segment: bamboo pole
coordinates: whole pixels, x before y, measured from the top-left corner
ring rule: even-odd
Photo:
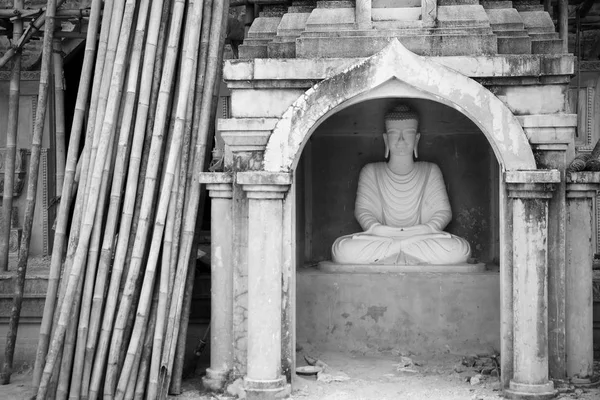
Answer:
[[[160,269],[160,279],[157,317],[152,348],[152,354],[148,387],[148,397],[152,399],[156,398],[158,390],[158,381],[160,365],[160,355],[162,351],[165,328],[165,323],[168,304],[170,278],[171,274],[171,269],[175,269],[175,266],[171,264],[171,254],[175,220],[177,191],[171,190],[166,222],[165,235],[163,243],[162,262]],[[182,165],[178,165],[174,182],[173,187],[178,187],[177,177],[179,177],[178,168]]]
[[[83,290],[83,279],[80,277],[78,284],[73,306],[72,317],[68,323],[68,325],[60,363],[60,369],[53,375],[58,376],[55,400],[64,400],[67,398],[69,389],[69,383],[71,375],[71,368],[73,360],[73,356],[75,349],[75,342],[77,330],[77,322],[80,312],[81,294]]]
[[[35,19],[21,35],[15,45],[10,48],[0,59],[0,68],[6,65],[8,61],[23,49],[24,45],[28,43],[35,33],[39,31],[46,21],[46,20],[50,18],[48,14],[48,10],[47,10]],[[51,18],[54,18],[56,14],[56,9],[60,7],[66,0],[58,0],[55,4],[54,9],[54,13]]]
[[[137,183],[137,189],[131,227],[131,233],[125,254],[125,262],[123,270],[123,276],[127,278],[129,271],[134,244],[140,218],[140,212],[143,198],[147,168],[149,160],[158,102],[160,91],[160,82],[162,78],[162,72],[164,57],[157,57],[156,61],[155,74],[158,78],[157,90],[153,92],[151,102],[146,129],[145,143],[141,160],[141,168]],[[169,148],[175,112],[173,101],[174,96],[170,96],[168,102],[169,116],[167,139],[167,149]],[[135,308],[131,308],[125,323],[124,333],[124,337],[129,338],[133,329],[135,318]],[[135,282],[135,288],[132,298],[132,304],[138,304],[142,281],[142,276],[140,273]],[[168,37],[168,31],[166,26],[161,32],[160,44],[163,54],[167,45]],[[122,369],[127,350],[127,346],[122,346],[119,352],[118,359],[118,371]],[[119,302],[122,297],[126,280],[123,281],[119,291]],[[173,13],[173,8],[168,8],[164,15],[169,15],[169,21],[171,21]],[[174,78],[170,92],[177,93],[178,89]],[[162,187],[162,163],[158,166],[157,175],[161,175],[161,182],[159,187]],[[152,195],[155,200],[158,194],[157,187],[155,187]],[[162,149],[158,158],[163,159],[165,151]],[[176,69],[180,70],[180,61],[178,56]],[[148,218],[153,219],[154,208]],[[146,254],[143,259],[147,258]]]
[[[108,195],[108,187],[113,174],[113,170],[115,154],[114,144],[115,138],[111,137],[108,156],[105,162],[102,178],[99,196],[99,206],[95,218],[92,234],[91,245],[87,257],[87,265],[85,273],[85,279],[82,275],[76,296],[78,302],[81,302],[79,314],[79,318],[74,321],[77,325],[71,341],[77,336],[76,346],[69,358],[70,362],[60,369],[71,371],[71,365],[73,365],[72,373],[69,374],[71,378],[70,389],[64,393],[68,393],[70,399],[79,399],[81,395],[81,383],[87,335],[87,325],[89,321],[90,306],[94,282],[98,252],[94,252],[94,246],[98,246],[102,231],[104,213]],[[66,353],[66,344],[64,352]]]
[[[149,0],[142,0],[139,6],[136,29],[133,43],[132,56],[129,65],[127,89],[121,122],[115,162],[106,163],[102,186],[102,199],[108,190],[110,170],[114,165],[114,176],[112,183],[108,220],[115,227],[118,214],[124,173],[127,165],[127,153],[131,139],[130,131],[135,110],[137,95],[142,48],[146,29],[149,4]],[[82,385],[86,397],[89,384],[89,373],[85,375],[87,383],[83,384],[85,357],[94,289],[94,283],[97,277],[98,293],[100,302],[95,311],[101,313],[103,290],[106,281],[112,248],[114,229],[108,232],[108,221],[105,239],[110,235],[109,259],[105,261],[101,268],[97,269],[104,214],[104,206],[97,213],[92,234],[92,240],[88,257],[88,267],[86,271],[85,286],[78,332],[77,348],[70,393],[70,399],[77,399],[82,393]],[[97,331],[96,327],[93,336],[95,341]],[[91,361],[88,370],[91,374]]]
[[[151,314],[143,346],[140,365],[138,373],[138,379],[135,386],[134,396],[134,400],[142,400],[144,397],[150,364],[155,327],[156,323],[158,302],[158,293],[155,293],[151,309]]]
[[[198,233],[201,228],[202,218],[205,209],[204,204],[206,193],[205,188],[201,186],[200,193],[199,203],[197,207],[198,213],[196,219],[196,223],[194,243],[192,249],[189,268],[194,270],[188,270],[183,297],[183,303],[179,325],[180,329],[176,343],[174,363],[172,370],[173,372],[169,394],[177,394],[181,393],[181,388],[182,376],[185,358],[185,344],[187,337],[187,332],[189,321],[189,315],[191,307],[195,277],[195,273]],[[213,91],[213,96],[211,104],[209,136],[214,131],[219,98],[219,91],[222,73],[222,65],[221,63]],[[205,147],[204,159],[205,161],[201,170],[206,170],[208,163],[211,146],[209,145]],[[224,48],[225,32],[223,31],[218,59],[222,60]],[[194,170],[190,167],[188,173],[191,180]]]
[[[16,142],[18,130],[18,125],[20,90],[21,56],[19,52],[15,57],[11,73],[11,77],[9,87],[9,102],[7,126],[4,180],[4,186],[2,208],[3,218],[0,227],[0,271],[8,271],[9,267],[9,244],[13,198],[14,174],[15,169],[16,147]],[[15,18],[13,25],[13,41],[18,40],[23,30],[23,21],[19,18]],[[11,376],[5,377],[4,373],[11,373],[3,367],[3,371],[0,377],[0,384],[7,384]],[[15,0],[13,4],[14,8],[23,8],[23,0]],[[10,358],[5,355],[5,365],[9,367]],[[5,350],[9,350],[8,345]]]
[[[110,340],[121,279],[130,233],[142,158],[143,149],[149,146],[149,140],[144,138],[148,124],[154,121],[158,88],[161,80],[165,30],[168,23],[168,12],[171,2],[167,1],[153,1],[144,53],[144,61],[142,69],[141,82],[153,82],[152,85],[141,85],[129,162],[123,209],[119,210],[121,188],[117,188],[119,182],[113,182],[111,202],[98,272],[106,279],[111,261],[117,220],[120,216],[120,223],[116,251],[107,295],[103,284],[97,282],[94,293],[92,311],[87,343],[82,392],[90,394],[90,398],[97,396],[105,365],[108,346]],[[106,304],[104,313],[101,317],[102,303],[106,296]],[[98,338],[101,325],[102,330]]]
[[[204,9],[199,57],[200,65],[196,70],[197,77],[193,111],[193,116],[192,123],[190,128],[192,132],[197,132],[200,120],[200,113],[206,68],[206,64],[210,35],[210,26],[212,15],[212,0],[204,0],[205,4]],[[177,340],[176,353],[169,393],[176,394],[181,393],[181,387],[184,359],[185,346],[179,343],[185,340],[187,333],[187,325],[189,321],[189,307],[191,304],[191,290],[193,290],[193,284],[195,273],[190,277],[188,272],[186,283],[186,291],[184,295],[183,317],[180,326],[180,333]],[[188,167],[186,171],[181,172],[185,174],[181,179],[183,187],[179,189],[178,208],[183,213],[187,181],[191,182],[194,171],[193,167],[194,165],[193,160],[188,163]],[[197,242],[192,248],[192,256],[190,259],[190,269],[192,262],[195,268],[196,260]],[[196,145],[196,135],[191,135],[190,149],[194,149]],[[179,244],[179,233],[174,243]],[[165,382],[163,382],[161,390],[165,391]],[[178,247],[176,247],[174,256],[177,257]],[[170,294],[170,298],[173,290],[171,281]],[[190,302],[186,301],[189,290]],[[178,225],[177,232],[181,230],[181,225]],[[172,265],[176,265],[177,259],[176,257]],[[195,230],[199,229],[198,224]],[[170,345],[165,342],[165,346]]]
[[[79,391],[71,391],[69,381],[73,386],[73,379],[77,374],[81,366],[75,364],[75,369],[71,370],[75,361],[74,356],[76,349],[76,340],[78,328],[77,320],[81,320],[81,305],[85,279],[80,276],[75,297],[75,301],[73,315],[75,317],[70,319],[64,346],[57,391],[56,400],[65,400],[70,394],[70,397],[79,398]],[[109,182],[112,172],[112,160],[114,151],[110,151],[105,162],[99,197],[99,202],[100,206],[97,212],[91,239],[97,231],[101,231],[102,225],[102,217],[107,194],[108,180]],[[89,260],[95,256],[92,254],[88,254],[87,261],[87,267],[85,273],[86,278],[93,262]],[[110,149],[114,147],[114,137],[111,137],[108,148]],[[73,260],[70,255],[67,264],[71,267]],[[80,198],[80,203],[84,200]],[[85,258],[82,262],[86,263]]]
[[[93,0],[91,7],[91,13],[88,28],[83,64],[73,120],[65,169],[65,177],[55,232],[47,292],[40,332],[37,354],[34,368],[33,385],[38,387],[48,348],[58,288],[69,217],[72,201],[69,195],[72,191],[74,176],[78,169],[81,177],[82,172],[87,176],[87,171],[83,171],[83,155],[81,164],[78,163],[78,155],[87,101],[92,79],[96,54],[96,37],[100,23],[102,0]],[[106,0],[105,5],[105,11],[103,22],[109,25],[112,7],[112,0]],[[98,64],[103,64],[103,53],[98,46]],[[108,26],[102,32],[107,34]],[[80,185],[83,189],[85,181]]]
[[[194,174],[192,179],[190,192],[186,206],[177,269],[177,273],[169,315],[168,330],[165,341],[170,345],[167,351],[163,352],[161,368],[161,380],[167,393],[170,380],[171,370],[175,354],[175,338],[178,337],[180,320],[187,269],[191,255],[197,215],[197,207],[200,195],[200,185],[198,181],[198,174]],[[213,6],[210,43],[207,62],[205,83],[204,88],[214,88],[217,76],[221,43],[220,39],[223,31],[226,27],[229,4],[228,0],[221,2],[215,2]],[[212,99],[212,90],[204,90],[200,118],[199,130],[197,134],[197,140],[194,157],[194,170],[198,171],[203,167],[210,117],[210,111]]]
[[[171,256],[169,262],[170,268],[168,292],[168,297],[166,305],[166,310],[170,309],[171,298],[175,279],[178,255],[180,235],[186,191],[187,191],[188,173],[193,164],[190,160],[191,151],[195,145],[192,137],[194,112],[194,105],[196,96],[201,97],[195,90],[190,90],[190,94],[188,98],[188,113],[186,117],[186,121],[181,166],[178,181],[177,194],[176,192],[175,220],[173,225],[173,242],[171,250]],[[194,77],[198,78],[197,72],[198,60],[205,61],[206,57],[202,58],[200,54],[196,57]],[[204,26],[200,37],[204,31]],[[165,346],[163,339],[163,349]],[[195,84],[195,88],[199,87]]]
[[[56,193],[62,193],[62,188],[65,174],[66,156],[65,119],[64,90],[63,65],[62,49],[61,40],[55,38],[53,42],[53,60],[55,111],[55,137],[56,175]]]
[[[48,381],[56,362],[57,355],[63,343],[67,323],[71,309],[77,283],[81,275],[88,249],[98,200],[99,191],[110,139],[114,133],[114,126],[117,114],[115,110],[119,107],[124,78],[125,62],[128,49],[135,8],[135,0],[127,0],[122,20],[121,35],[113,68],[113,73],[107,103],[107,109],[103,120],[101,135],[98,146],[98,154],[95,160],[89,186],[89,195],[83,216],[81,229],[76,254],[66,288],[58,324],[54,332],[52,343],[44,369],[37,397],[41,400],[45,397]]]
[[[184,39],[183,61],[184,65],[181,69],[180,82],[189,82],[191,76],[194,83],[185,88],[187,95],[185,110],[185,118],[181,121],[181,114],[176,110],[173,114],[175,118],[174,134],[182,133],[182,139],[181,156],[177,164],[168,207],[162,256],[158,313],[153,343],[148,392],[150,398],[155,397],[158,391],[158,382],[160,363],[160,355],[162,351],[165,329],[166,314],[169,308],[170,296],[174,280],[176,265],[176,256],[185,187],[185,179],[187,175],[193,112],[194,90],[189,89],[195,86],[199,37],[198,33],[201,26],[203,7],[203,0],[192,1],[186,24],[185,29],[188,33]],[[179,93],[179,100],[176,107],[182,107],[183,93]],[[191,31],[190,23],[197,25],[195,31]],[[183,189],[181,181],[183,174]],[[192,11],[194,11],[198,15],[193,15]]]
[[[15,283],[15,292],[7,337],[5,361],[6,366],[2,372],[10,376],[12,369],[12,364],[23,296],[28,256],[36,197],[41,149],[41,142],[44,126],[48,95],[48,83],[50,76],[50,70],[52,43],[54,31],[54,16],[56,8],[56,0],[48,0],[47,7],[47,30],[44,37],[37,110],[33,133],[27,191],[27,198],[21,244],[20,248]],[[3,379],[8,379],[4,374]]]
[[[145,249],[145,244],[150,226],[149,217],[152,211],[158,168],[158,163],[149,164],[145,179],[145,184],[139,221],[127,280],[114,329],[106,376],[105,393],[112,397],[116,384],[119,351],[123,343],[123,335],[127,317],[132,306],[132,299],[136,281],[140,271]],[[158,204],[150,249],[158,249],[162,240],[167,209],[174,177],[174,170],[178,160],[183,133],[183,126],[186,113],[187,101],[191,78],[190,73],[193,63],[194,48],[197,47],[199,26],[201,19],[201,6],[193,6],[193,13],[188,13],[188,17],[196,21],[189,24],[190,46],[186,51],[187,55],[183,65],[182,75],[187,79],[180,84],[177,102],[177,116],[170,150],[166,167],[165,177]],[[129,349],[121,373],[121,379],[128,379],[133,359],[143,331],[146,327],[158,256],[158,251],[150,251],[148,258],[138,308],[137,316],[129,344]],[[171,86],[174,73],[175,57],[171,59],[167,56],[170,51],[177,54],[185,4],[182,0],[175,0],[165,67],[158,105],[167,103],[170,93],[162,91]],[[159,154],[163,144],[164,123],[159,123],[154,128],[150,154]],[[166,106],[163,113],[157,113],[157,119],[162,120],[166,117]]]
[[[182,309],[182,314],[180,324],[180,328],[175,349],[175,357],[173,369],[172,380],[170,386],[169,394],[178,395],[182,392],[181,387],[185,353],[187,332],[193,295],[196,267],[196,257],[198,245],[197,234],[192,247],[192,257],[190,257],[185,286],[184,299]],[[199,224],[196,225],[196,232],[200,229]],[[166,389],[163,385],[163,390]]]
[[[140,220],[145,183],[138,182],[135,211],[133,216],[132,233],[127,252],[125,268],[125,276],[128,276],[128,268],[131,264],[136,235]],[[157,159],[164,160],[166,154],[168,154],[171,144],[175,119],[176,104],[172,95],[169,99],[169,120],[167,125],[166,144],[161,151]],[[153,221],[155,212],[156,202],[156,198],[161,191],[164,183],[164,172],[163,163],[161,163],[156,172],[156,177],[160,176],[160,183],[154,187],[152,194],[152,207],[148,216],[145,220],[149,221]],[[136,308],[132,306],[127,316],[123,331],[123,338],[130,338],[136,317]],[[134,305],[138,304],[143,278],[143,273],[138,273],[135,279],[134,288],[131,298],[131,304]],[[127,346],[121,346],[118,356],[118,366],[117,370],[121,372],[128,348]],[[147,246],[144,242],[145,249],[142,258],[142,265],[146,263],[147,258],[151,248]],[[179,88],[177,80],[169,93],[178,93]],[[126,281],[121,285],[120,298],[122,298]],[[178,62],[175,69],[180,70],[180,61],[178,56]],[[149,151],[143,155],[147,157],[150,153]],[[145,176],[139,179],[145,181]],[[145,164],[148,165],[147,158]]]
[[[93,131],[92,137],[93,137],[89,160],[90,165],[95,165],[95,161],[103,128],[103,124],[97,122],[104,121],[105,114],[108,106],[108,99],[111,86],[110,82],[113,77],[113,72],[118,45],[121,41],[124,13],[125,1],[116,1],[113,6],[113,12],[106,51],[104,66],[102,70],[102,84],[98,93],[97,100],[97,107],[91,107],[89,121],[96,121],[92,124],[88,123],[87,129]],[[85,182],[89,182],[92,178],[93,168],[90,168]],[[89,193],[90,185],[85,184],[85,197],[89,200]],[[130,31],[124,34],[129,35]],[[85,205],[84,210],[86,209],[87,205]]]
[[[158,301],[158,286],[156,284],[153,296],[148,324],[144,333],[144,340],[139,342],[138,350],[134,362],[130,379],[126,381],[119,381],[115,395],[115,400],[132,400],[136,395],[136,389],[139,387],[142,397],[145,393],[145,384],[148,376],[149,360],[156,321]]]

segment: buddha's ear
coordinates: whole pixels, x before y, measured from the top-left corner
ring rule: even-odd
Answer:
[[[414,155],[415,159],[418,158],[418,146],[419,140],[421,136],[421,134],[419,133],[417,133],[415,138],[414,149]]]
[[[387,133],[383,133],[383,137],[385,149],[385,159],[387,159],[389,155],[389,150],[388,137]]]

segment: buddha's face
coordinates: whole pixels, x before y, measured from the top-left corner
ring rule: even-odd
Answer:
[[[384,142],[391,155],[400,155],[404,156],[408,155],[412,155],[414,150],[417,146],[420,135],[417,131],[418,124],[418,120],[385,120],[386,131],[383,135]]]

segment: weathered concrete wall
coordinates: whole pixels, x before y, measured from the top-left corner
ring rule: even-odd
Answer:
[[[384,129],[383,115],[397,99],[381,99],[360,103],[343,110],[329,118],[315,131],[303,156],[303,164],[313,164],[308,170],[304,169],[303,183],[299,191],[303,191],[305,203],[299,207],[309,208],[298,225],[298,237],[305,237],[311,247],[306,255],[309,261],[319,261],[331,258],[330,249],[334,240],[342,235],[362,231],[353,214],[359,172],[366,163],[384,161],[384,148],[381,134]],[[439,165],[443,173],[453,212],[453,219],[446,230],[468,240],[471,245],[474,257],[486,262],[498,259],[498,171],[497,162],[486,138],[472,122],[457,111],[439,103],[415,99],[409,102],[419,111],[421,118],[420,130],[422,134],[419,146],[419,161],[429,161]],[[305,161],[307,151],[311,151],[310,162]]]
[[[410,273],[402,274],[340,274],[320,272],[314,269],[302,269],[297,275],[297,341],[300,345],[308,343],[321,348],[328,348],[346,351],[378,351],[394,349],[407,350],[416,353],[431,353],[449,351],[463,353],[489,352],[493,349],[498,350],[500,341],[500,312],[499,275],[495,272],[464,274]]]
[[[47,255],[51,253],[53,233],[52,226],[57,209],[56,205],[50,206],[51,200],[56,196],[55,189],[55,156],[51,150],[50,127],[50,113],[46,113],[46,121],[41,144],[42,150],[38,183],[36,206],[33,223],[34,229],[32,233],[30,248],[30,255],[37,256]],[[19,176],[19,180],[22,184],[20,192],[13,200],[13,208],[18,208],[18,229],[22,228],[26,202],[28,173],[29,169],[31,141],[37,104],[39,77],[39,73],[22,73],[17,142],[17,149],[22,149],[26,151],[23,167],[26,172]],[[0,80],[0,111],[8,110],[8,103],[9,81],[2,76]],[[0,112],[0,148],[6,148],[7,112]],[[16,255],[15,248],[11,246],[10,253]],[[3,167],[0,180],[4,180]]]

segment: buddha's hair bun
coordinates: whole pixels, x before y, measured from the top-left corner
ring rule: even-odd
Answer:
[[[387,121],[410,120],[419,120],[418,113],[406,104],[401,103],[397,105],[385,114],[384,120]]]

